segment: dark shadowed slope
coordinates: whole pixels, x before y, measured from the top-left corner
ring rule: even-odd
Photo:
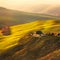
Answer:
[[[45,36],[40,38],[34,37],[28,34],[26,35],[22,38],[20,40],[18,43],[19,44],[9,49],[4,53],[0,55],[0,59],[3,60],[42,60],[42,58],[47,60],[48,60],[48,58],[46,59],[45,55],[46,56],[49,57],[50,60],[52,56],[50,56],[52,54],[54,58],[58,59],[59,58],[60,60],[60,58],[55,56],[59,55],[60,57],[60,53],[58,53],[60,48],[60,35],[59,37],[57,36]],[[56,54],[57,55],[54,54],[55,52]],[[47,56],[48,54],[49,56]]]

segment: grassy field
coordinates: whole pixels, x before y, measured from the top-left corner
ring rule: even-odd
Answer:
[[[59,29],[60,25],[56,23],[57,22],[53,20],[43,21],[38,21],[40,20],[33,22],[19,25],[13,26],[11,26],[11,33],[12,31],[11,35],[7,36],[4,36],[0,34],[0,42],[1,40],[0,45],[0,52],[4,50],[9,48],[9,47],[13,46],[17,43],[20,38],[30,31],[38,30],[42,30],[44,32],[48,32],[46,31],[50,32],[54,32],[52,31],[56,32],[60,32],[60,27]]]

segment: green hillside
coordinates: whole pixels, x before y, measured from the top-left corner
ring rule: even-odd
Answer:
[[[60,20],[60,18],[55,16],[48,15],[44,14],[30,13],[19,11],[11,10],[1,7],[0,8],[0,25],[2,23],[3,24],[10,25],[8,26],[13,25],[20,24],[34,21],[39,20]]]

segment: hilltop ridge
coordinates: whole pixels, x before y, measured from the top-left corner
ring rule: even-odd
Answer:
[[[60,20],[60,17],[56,16],[49,15],[45,14],[35,13],[31,13],[20,11],[12,10],[1,7],[0,8],[0,23],[3,24],[10,26],[20,24],[22,24],[35,21],[38,20]]]

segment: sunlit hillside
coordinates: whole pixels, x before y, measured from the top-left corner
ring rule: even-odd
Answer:
[[[11,33],[12,31],[11,35],[7,36],[3,36],[0,32],[0,53],[4,52],[4,51],[13,46],[17,44],[20,39],[27,33],[30,31],[41,30],[44,32],[60,32],[60,27],[59,29],[60,25],[60,21],[59,24],[55,22],[58,22],[58,19],[57,21],[55,20],[49,20],[43,21],[45,20],[41,21],[43,20],[37,20],[37,21],[29,23],[19,25],[13,26],[11,26]],[[53,29],[52,30],[52,28],[53,28]]]

